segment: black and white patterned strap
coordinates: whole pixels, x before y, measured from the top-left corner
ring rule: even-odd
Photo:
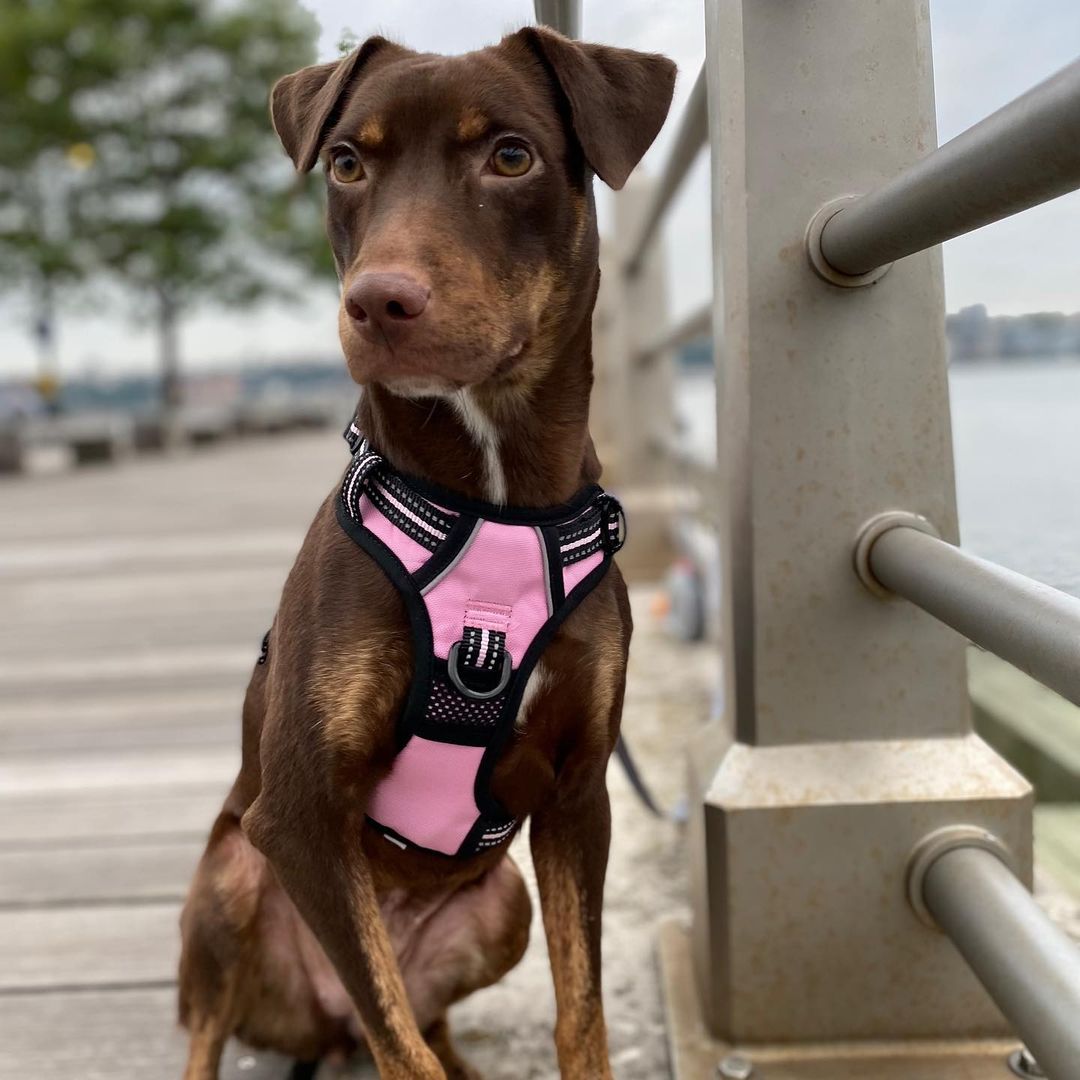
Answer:
[[[603,492],[585,511],[572,521],[558,528],[560,556],[564,565],[570,565],[601,551],[613,554],[620,550],[625,540],[625,518],[621,505],[614,497]]]
[[[506,633],[502,631],[466,625],[463,632],[460,667],[468,671],[495,673],[501,671],[503,656],[506,650]]]
[[[506,820],[498,821],[485,817],[482,821],[482,831],[476,841],[476,847],[477,851],[501,845],[509,837],[517,825],[517,819],[511,818]]]
[[[411,488],[372,447],[353,420],[345,430],[344,436],[353,454],[353,461],[342,488],[342,499],[349,516],[360,522],[359,495],[366,494],[377,509],[399,529],[418,543],[434,553],[446,539],[459,515],[434,504]],[[605,492],[599,492],[590,504],[572,520],[556,527],[560,562],[566,567],[599,552],[614,554],[624,545],[626,528],[625,515],[617,499]]]
[[[353,460],[342,487],[341,497],[346,510],[355,521],[360,521],[359,497],[365,493],[376,508],[400,530],[421,545],[434,553],[447,537],[457,516],[443,511],[415,492],[391,469],[363,436],[353,422],[345,431],[345,437],[353,453]]]
[[[415,492],[397,476],[391,472],[379,469],[366,476],[365,492],[379,511],[399,529],[418,543],[434,552],[446,539],[454,522],[454,516],[445,513]]]
[[[366,440],[361,439],[355,446],[352,462],[342,484],[341,499],[347,513],[358,523],[361,519],[359,508],[359,496],[366,491],[366,482],[369,476],[383,464],[383,458],[370,447]]]

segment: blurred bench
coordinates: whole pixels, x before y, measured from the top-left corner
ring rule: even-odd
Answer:
[[[237,426],[240,433],[245,435],[272,434],[293,430],[315,429],[334,424],[344,425],[354,404],[353,400],[340,400],[337,395],[318,393],[294,394],[286,396],[266,395],[241,403],[237,410]]]
[[[138,452],[154,452],[186,446],[210,446],[240,435],[264,435],[321,428],[332,425],[344,426],[353,406],[352,397],[323,391],[267,395],[238,403],[183,406],[172,420],[159,410],[135,413],[113,412],[81,413],[51,417],[20,418],[0,425],[0,473],[35,471],[34,462],[49,454],[62,458],[62,463],[84,464],[121,461]]]
[[[204,406],[183,406],[173,421],[160,411],[138,413],[134,419],[134,444],[138,451],[158,451],[182,445],[194,445],[199,446],[215,444],[236,434],[238,429],[236,411],[233,407],[226,405],[208,405]]]
[[[25,472],[32,454],[41,450],[59,449],[66,452],[73,463],[77,465],[119,461],[129,457],[134,449],[134,421],[123,413],[86,413],[66,416],[24,419],[7,424],[0,431],[0,472]]]

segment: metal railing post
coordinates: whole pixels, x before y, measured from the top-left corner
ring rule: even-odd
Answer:
[[[963,820],[999,837],[1023,875],[1031,866],[1031,792],[1026,782],[970,732],[963,640],[911,605],[884,604],[862,587],[851,568],[851,543],[861,523],[898,504],[929,518],[947,541],[956,541],[956,524],[943,324],[944,306],[940,251],[911,255],[871,288],[842,289],[813,274],[806,253],[806,222],[837,193],[874,190],[912,165],[936,144],[928,10],[924,2],[706,0],[708,99],[712,151],[715,300],[723,599],[724,717],[691,753],[691,779],[703,802],[694,827],[693,889],[699,978],[708,1022],[717,1034],[740,1043],[975,1037],[1009,1030],[998,1009],[946,939],[920,923],[906,900],[908,853],[924,835]]]
[[[572,39],[580,37],[581,23],[581,0],[534,0],[534,9],[537,21],[550,26]]]

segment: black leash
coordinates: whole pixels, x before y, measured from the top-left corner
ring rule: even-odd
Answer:
[[[631,786],[641,802],[652,815],[660,819],[683,823],[686,819],[685,806],[669,814],[662,810],[652,795],[642,776],[632,755],[626,740],[621,734],[617,741],[615,752]]]
[[[298,1061],[293,1066],[289,1074],[288,1080],[314,1080],[319,1069],[320,1062],[304,1062]]]

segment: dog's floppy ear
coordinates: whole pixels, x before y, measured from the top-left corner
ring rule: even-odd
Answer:
[[[661,129],[671,104],[677,66],[664,56],[602,45],[579,43],[545,27],[528,27],[518,32],[528,45],[539,54],[560,87],[568,105],[573,129],[590,167],[609,187],[619,190]]]
[[[327,131],[338,116],[343,97],[372,56],[381,50],[401,48],[383,38],[375,35],[339,61],[310,66],[280,79],[273,86],[270,97],[271,120],[280,140],[299,172],[309,172],[316,162]]]

